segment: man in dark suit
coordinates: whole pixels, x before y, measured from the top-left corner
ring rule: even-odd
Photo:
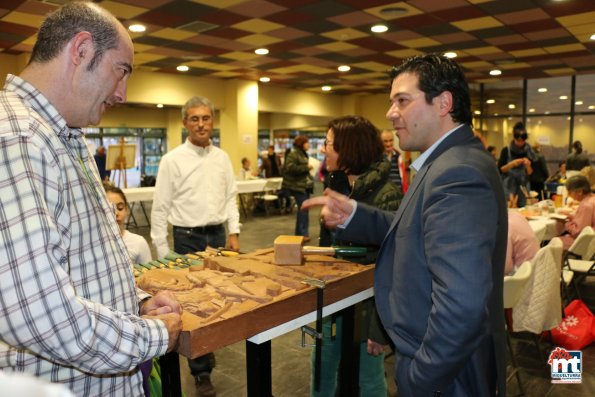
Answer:
[[[507,209],[498,171],[492,158],[472,132],[470,102],[467,84],[459,65],[443,56],[429,55],[409,59],[392,70],[391,105],[387,115],[397,133],[402,150],[422,152],[412,165],[417,173],[397,213],[379,211],[327,189],[324,196],[308,200],[303,206],[323,205],[321,216],[329,227],[337,227],[342,239],[367,243],[383,242],[378,256],[375,278],[375,290],[378,312],[396,350],[395,377],[400,396],[505,396],[505,335],[502,294],[507,232]]]

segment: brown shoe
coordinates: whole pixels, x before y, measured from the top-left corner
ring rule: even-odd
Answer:
[[[310,242],[311,240],[311,238],[307,236],[304,236],[304,237],[303,241],[306,242]]]
[[[201,376],[195,376],[195,383],[197,388],[197,392],[199,397],[216,397],[216,391],[214,387],[211,382],[209,375],[205,375]]]

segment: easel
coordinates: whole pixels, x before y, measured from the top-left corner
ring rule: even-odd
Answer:
[[[120,183],[123,175],[124,188],[127,188],[127,184],[126,169],[128,168],[126,162],[126,158],[124,155],[124,148],[125,142],[124,137],[121,137],[119,142],[120,146],[119,151],[119,155],[116,161],[116,166],[115,170],[118,171],[118,178],[116,186],[120,186]]]
[[[134,168],[136,165],[136,144],[126,144],[124,137],[121,137],[118,144],[108,146],[106,166],[107,164],[107,169],[112,171],[111,179],[117,187],[122,187],[122,181],[123,183],[123,188],[127,188],[127,179],[126,170],[129,168]],[[118,171],[116,178],[115,171]]]

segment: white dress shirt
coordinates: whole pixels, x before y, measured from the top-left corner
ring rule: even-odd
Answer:
[[[169,250],[167,239],[167,221],[175,226],[188,227],[195,227],[221,224],[226,221],[229,234],[240,233],[239,214],[236,199],[237,187],[230,159],[225,152],[211,144],[204,148],[194,145],[187,139],[186,142],[169,152],[161,159],[157,176],[151,216],[151,236],[159,257],[165,256]]]

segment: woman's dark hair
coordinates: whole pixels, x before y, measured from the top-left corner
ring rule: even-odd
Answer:
[[[527,140],[528,136],[524,124],[521,122],[517,122],[513,127],[513,135],[514,139],[520,139]]]
[[[108,193],[112,193],[120,195],[124,202],[126,206],[127,207],[128,207],[128,203],[125,195],[123,191],[119,188],[115,186],[110,183],[103,183],[104,190]]]
[[[334,137],[332,144],[334,150],[338,153],[337,166],[348,174],[352,174],[357,175],[362,173],[373,163],[382,159],[384,149],[379,130],[368,120],[359,116],[344,116],[330,121],[327,127],[333,131]]]
[[[578,140],[574,142],[572,146],[576,153],[577,154],[581,154],[583,150],[582,144],[580,140],[579,142]]]
[[[309,138],[305,135],[298,135],[294,140],[293,145],[303,150],[304,149],[304,145],[308,142]]]
[[[567,190],[570,192],[574,191],[578,191],[582,190],[583,193],[586,194],[590,193],[591,190],[590,185],[588,180],[585,176],[581,175],[576,175],[571,177],[567,180],[565,185]]]
[[[401,65],[393,67],[390,73],[391,86],[395,78],[402,73],[408,72],[416,74],[418,78],[418,88],[425,93],[426,103],[431,104],[433,99],[443,92],[447,91],[452,94],[453,104],[450,114],[453,120],[460,123],[471,124],[472,117],[468,84],[467,83],[462,70],[456,62],[444,56],[436,54],[417,56],[406,59]]]

